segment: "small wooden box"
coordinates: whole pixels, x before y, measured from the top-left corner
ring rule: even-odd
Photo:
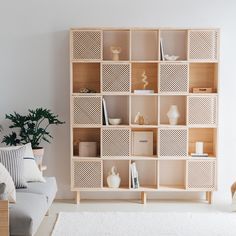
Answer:
[[[153,132],[151,131],[133,131],[132,134],[132,155],[139,156],[153,156]]]
[[[193,88],[193,93],[212,93],[212,88]]]

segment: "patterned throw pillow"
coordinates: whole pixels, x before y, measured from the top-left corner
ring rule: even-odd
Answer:
[[[6,150],[0,149],[0,163],[2,163],[8,171],[10,174],[12,178],[16,188],[26,188],[27,186],[24,175],[24,159],[23,159],[26,147],[25,149],[24,145],[23,147],[13,150]]]
[[[3,194],[6,193],[6,197],[9,202],[15,203],[16,201],[16,192],[14,184],[12,178],[6,168],[0,163],[0,183],[4,183],[4,185],[1,185],[2,191],[5,190]]]

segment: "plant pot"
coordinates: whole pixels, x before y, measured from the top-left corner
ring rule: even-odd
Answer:
[[[38,166],[42,166],[44,152],[44,148],[40,147],[39,148],[35,148],[34,147],[33,152],[35,159],[35,160]]]

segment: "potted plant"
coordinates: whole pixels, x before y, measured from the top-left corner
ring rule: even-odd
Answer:
[[[48,130],[49,126],[54,125],[59,125],[65,123],[58,119],[58,115],[54,115],[49,109],[38,108],[34,110],[28,110],[29,113],[26,115],[21,115],[15,112],[12,114],[6,115],[6,119],[10,120],[12,124],[9,127],[9,128],[18,130],[16,131],[4,136],[2,143],[4,143],[7,145],[14,146],[22,144],[23,145],[29,143],[31,143],[35,158],[38,165],[42,165],[42,160],[44,152],[44,148],[40,145],[42,141],[50,143],[50,139],[53,138],[50,134]]]

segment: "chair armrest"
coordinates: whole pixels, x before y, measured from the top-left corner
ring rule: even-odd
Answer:
[[[4,200],[0,200],[0,235],[3,236],[9,236],[9,205],[8,201]]]

